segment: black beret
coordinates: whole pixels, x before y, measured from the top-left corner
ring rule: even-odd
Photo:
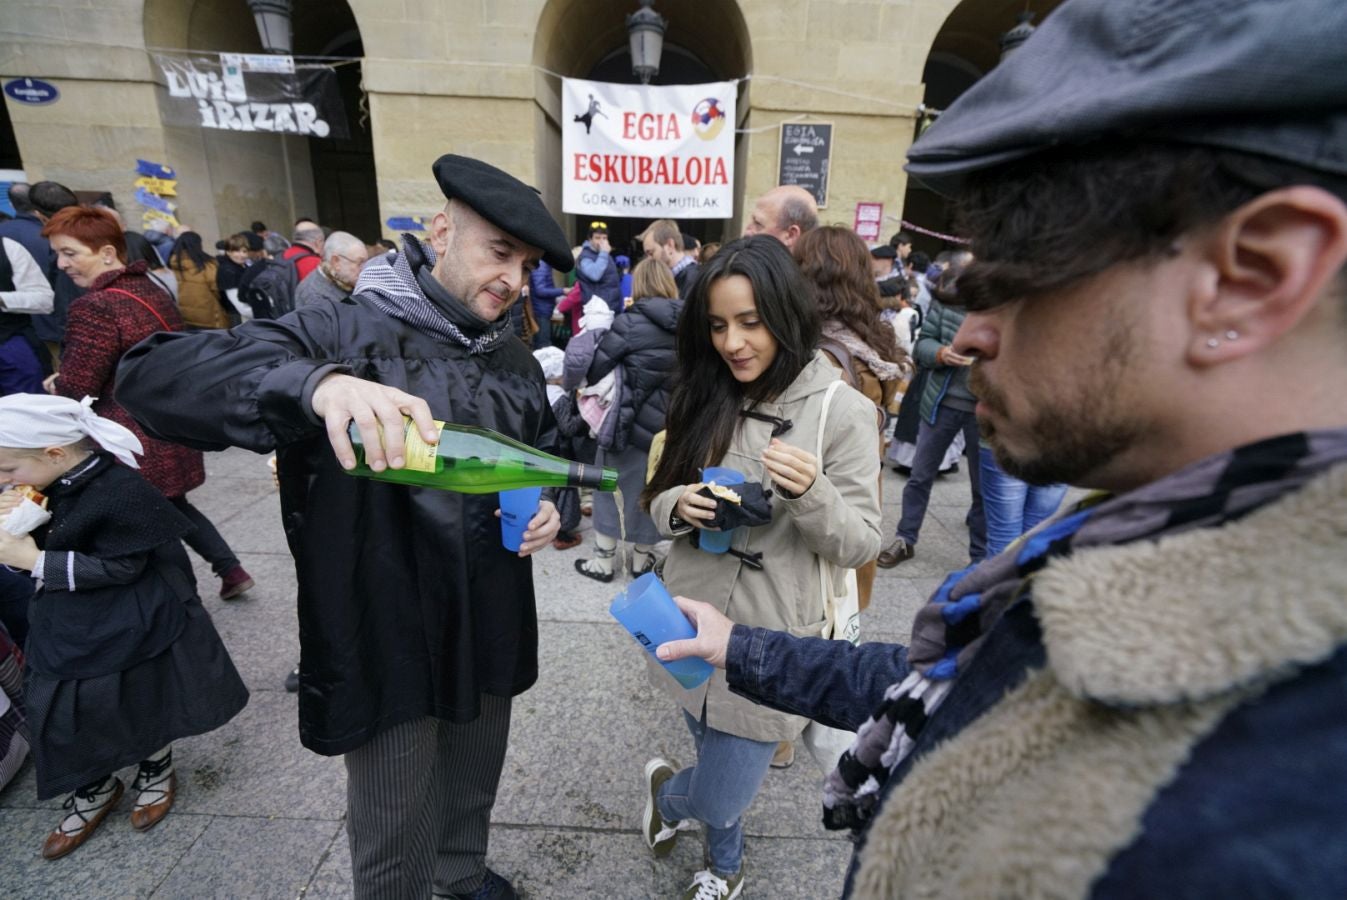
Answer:
[[[433,164],[433,173],[446,198],[461,200],[485,219],[513,237],[543,251],[543,259],[560,272],[568,272],[574,268],[574,258],[562,230],[545,207],[537,190],[499,169],[479,160],[447,153]]]
[[[897,250],[892,246],[885,244],[874,247],[869,251],[871,256],[876,259],[887,259],[891,260],[897,258]]]
[[[1347,5],[1340,0],[1284,0],[1280,2],[1195,2],[1191,0],[1153,0],[1145,4],[1100,0],[1068,0],[1048,16],[1029,39],[956,100],[910,148],[906,169],[919,181],[944,194],[958,193],[965,175],[1055,147],[1077,145],[1118,135],[1243,151],[1330,173],[1347,176],[1347,66],[1343,66],[1343,48],[1347,40]]]

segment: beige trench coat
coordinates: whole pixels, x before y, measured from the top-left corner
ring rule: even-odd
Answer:
[[[731,554],[710,554],[691,545],[689,527],[674,533],[670,521],[682,487],[662,492],[652,504],[651,514],[664,536],[675,537],[663,571],[670,593],[706,601],[739,623],[817,637],[825,624],[816,554],[842,568],[853,568],[877,557],[881,542],[881,512],[878,493],[880,460],[875,451],[875,406],[865,395],[843,384],[833,395],[825,428],[823,468],[808,491],[793,500],[774,492],[772,521],[766,526],[739,529],[732,546],[739,551],[762,553],[763,571],[753,570]],[[720,669],[699,689],[685,691],[652,660],[651,681],[677,701],[688,713],[699,718],[705,705],[708,725],[720,731],[760,741],[793,740],[803,730],[806,720],[757,705],[730,692]],[[777,401],[759,405],[757,412],[793,421],[793,427],[779,439],[811,453],[815,451],[824,395],[830,384],[839,379],[839,372],[819,352]],[[726,456],[715,464],[743,471],[748,481],[769,484],[760,457],[771,439],[771,424],[743,417]]]

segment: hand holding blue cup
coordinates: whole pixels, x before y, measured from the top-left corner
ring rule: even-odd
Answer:
[[[734,534],[734,529],[724,531],[705,529],[701,529],[698,536],[699,547],[704,551],[716,554],[723,554],[730,548]],[[737,470],[723,467],[709,467],[702,470],[702,483],[730,487],[745,483],[745,475]]]
[[[655,652],[659,646],[670,641],[690,639],[696,637],[696,630],[675,603],[664,584],[655,573],[651,572],[636,578],[626,590],[616,596],[610,605],[610,614],[620,622],[644,649],[685,689],[692,689],[704,683],[712,673],[713,667],[703,659],[696,657],[667,662],[658,659]]]
[[[499,492],[502,544],[508,551],[519,552],[529,523],[538,511],[542,487],[527,487]]]

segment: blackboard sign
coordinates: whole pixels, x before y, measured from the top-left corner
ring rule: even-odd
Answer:
[[[795,185],[803,188],[812,194],[820,208],[826,207],[833,123],[812,123],[782,123],[779,156],[778,185]]]

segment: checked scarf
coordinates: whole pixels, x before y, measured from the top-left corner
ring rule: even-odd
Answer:
[[[403,234],[404,248],[390,264],[369,264],[361,270],[353,295],[366,299],[385,314],[408,323],[441,339],[462,345],[473,355],[489,352],[511,334],[508,316],[503,316],[495,322],[486,322],[470,310],[457,298],[451,296],[431,275],[437,258],[432,248],[409,234]]]
[[[1118,496],[1092,495],[990,560],[951,574],[916,617],[909,649],[910,674],[886,690],[881,704],[857,732],[856,738],[827,779],[824,790],[824,825],[830,829],[859,829],[874,815],[885,782],[911,752],[927,721],[946,697],[1002,614],[1028,587],[1032,576],[1055,558],[1065,557],[1080,549],[1158,539],[1193,529],[1213,527],[1236,519],[1298,488],[1331,466],[1347,460],[1347,428],[1283,435],[1209,457],[1134,491]]]

